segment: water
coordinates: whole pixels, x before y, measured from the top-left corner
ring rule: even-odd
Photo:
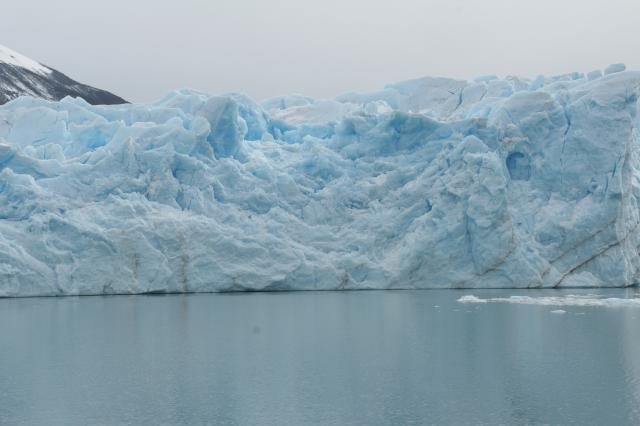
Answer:
[[[17,299],[0,299],[0,423],[9,425],[230,424],[302,425],[307,424],[363,425],[416,424],[640,424],[640,307],[630,304],[619,306],[530,305],[505,302],[459,303],[458,298],[472,294],[480,298],[507,298],[513,295],[539,297],[581,294],[578,290],[568,292],[494,291],[406,291],[243,294]],[[639,297],[631,291],[606,290],[597,295],[619,298]]]

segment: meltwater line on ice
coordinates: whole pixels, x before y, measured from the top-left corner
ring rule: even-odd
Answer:
[[[498,287],[612,287],[636,285],[640,269],[638,100],[640,74],[615,65],[603,73],[573,74],[533,79],[485,77],[470,81],[431,77],[393,84],[378,92],[345,94],[333,100],[316,100],[298,95],[279,97],[258,103],[240,94],[213,96],[190,90],[177,90],[150,105],[92,106],[79,99],[65,98],[60,103],[22,97],[0,107],[0,296],[251,290]]]

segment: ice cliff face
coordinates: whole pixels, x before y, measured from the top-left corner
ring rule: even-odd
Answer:
[[[92,104],[119,104],[126,103],[125,100],[111,93],[75,81],[58,71],[43,65],[8,48],[0,45],[0,105],[20,96],[31,96],[51,100],[59,100],[67,96],[80,97]]]
[[[377,93],[347,94],[333,100],[320,101],[300,96],[280,97],[259,104],[241,95],[211,96],[187,90],[175,91],[155,104],[97,107],[69,97],[57,103],[21,97],[0,108],[0,296],[247,290],[502,287],[626,286],[636,285],[640,268],[639,245],[640,152],[637,111],[640,74],[613,65],[604,76],[599,72],[533,79],[483,77],[474,81],[428,78],[394,84]]]

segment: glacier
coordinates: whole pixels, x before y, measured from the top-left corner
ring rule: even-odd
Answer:
[[[614,287],[637,286],[640,269],[640,159],[638,101],[640,74],[615,63],[604,71],[535,78],[484,76],[471,81],[428,77],[389,85],[377,92],[345,94],[326,101],[293,94],[257,102],[242,94],[210,95],[187,89],[174,91],[151,105],[94,106],[70,96],[58,102],[21,97],[0,107],[0,297],[231,291],[368,289]]]

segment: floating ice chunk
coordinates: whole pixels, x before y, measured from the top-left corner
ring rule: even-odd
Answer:
[[[460,297],[457,301],[461,303],[486,303],[490,300],[479,298],[473,295],[467,295]]]
[[[557,309],[559,310],[554,310],[550,311],[550,313],[560,315],[566,314],[566,311],[565,310]]]
[[[457,300],[461,303],[503,303],[532,305],[555,306],[583,306],[606,307],[629,307],[640,308],[640,298],[606,298],[593,295],[577,295],[555,296],[543,296],[539,297],[527,296],[517,296],[490,298],[481,298],[471,295],[466,295]],[[553,311],[553,313],[562,313]]]

